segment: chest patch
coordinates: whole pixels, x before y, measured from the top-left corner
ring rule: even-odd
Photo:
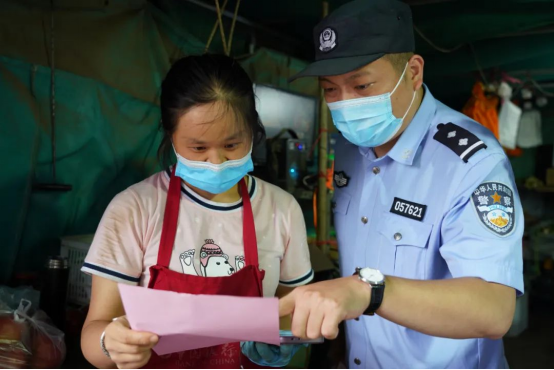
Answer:
[[[423,221],[427,209],[427,205],[423,205],[398,198],[395,197],[390,212],[398,215],[419,221]]]
[[[480,220],[485,227],[499,236],[507,236],[513,231],[515,223],[515,216],[513,200],[513,191],[507,186],[501,183],[495,182],[484,182],[472,193],[472,202],[476,212]]]
[[[334,181],[337,188],[339,188],[346,187],[348,184],[350,179],[351,178],[347,176],[344,171],[336,171],[334,174]]]

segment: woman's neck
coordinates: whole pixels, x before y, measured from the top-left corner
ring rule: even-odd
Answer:
[[[234,185],[231,189],[223,193],[217,194],[213,194],[195,187],[184,181],[183,181],[187,186],[197,194],[205,199],[215,202],[220,203],[233,203],[239,201],[241,198],[241,193],[240,195],[238,184]],[[246,175],[244,179],[248,187],[249,178]]]

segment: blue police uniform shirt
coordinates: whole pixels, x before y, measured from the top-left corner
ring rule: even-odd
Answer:
[[[342,276],[351,276],[357,267],[377,268],[386,275],[412,279],[428,280],[473,277],[513,287],[519,295],[523,294],[522,238],[524,225],[523,213],[510,164],[502,148],[489,130],[462,114],[451,109],[434,99],[425,86],[424,99],[414,118],[391,151],[381,158],[376,158],[372,149],[357,147],[341,137],[336,143],[335,192],[333,203],[334,222],[337,231]],[[480,339],[449,339],[430,336],[398,325],[375,315],[346,322],[348,363],[350,368],[506,368],[502,340]],[[444,141],[434,139],[438,132]]]

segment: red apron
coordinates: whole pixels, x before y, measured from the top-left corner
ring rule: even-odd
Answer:
[[[165,210],[157,264],[149,268],[151,277],[147,288],[194,294],[260,297],[263,295],[262,281],[265,275],[264,271],[259,270],[257,245],[253,215],[248,190],[243,178],[239,183],[239,188],[242,196],[243,208],[243,233],[245,260],[245,266],[237,272],[229,276],[223,277],[204,277],[185,274],[170,270],[169,266],[177,228],[181,195],[181,179],[175,176],[175,167],[171,176]],[[230,343],[222,345],[160,356],[153,352],[150,360],[144,368],[240,368],[242,356],[239,343]],[[252,365],[244,356],[242,363]]]

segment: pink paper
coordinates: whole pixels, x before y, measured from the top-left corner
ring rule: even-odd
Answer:
[[[159,336],[160,340],[154,349],[156,353],[160,355],[240,341],[257,341],[276,345],[280,344],[278,298],[261,298],[212,295],[200,295],[184,294],[119,284],[120,293],[128,320],[134,330],[153,332]]]

